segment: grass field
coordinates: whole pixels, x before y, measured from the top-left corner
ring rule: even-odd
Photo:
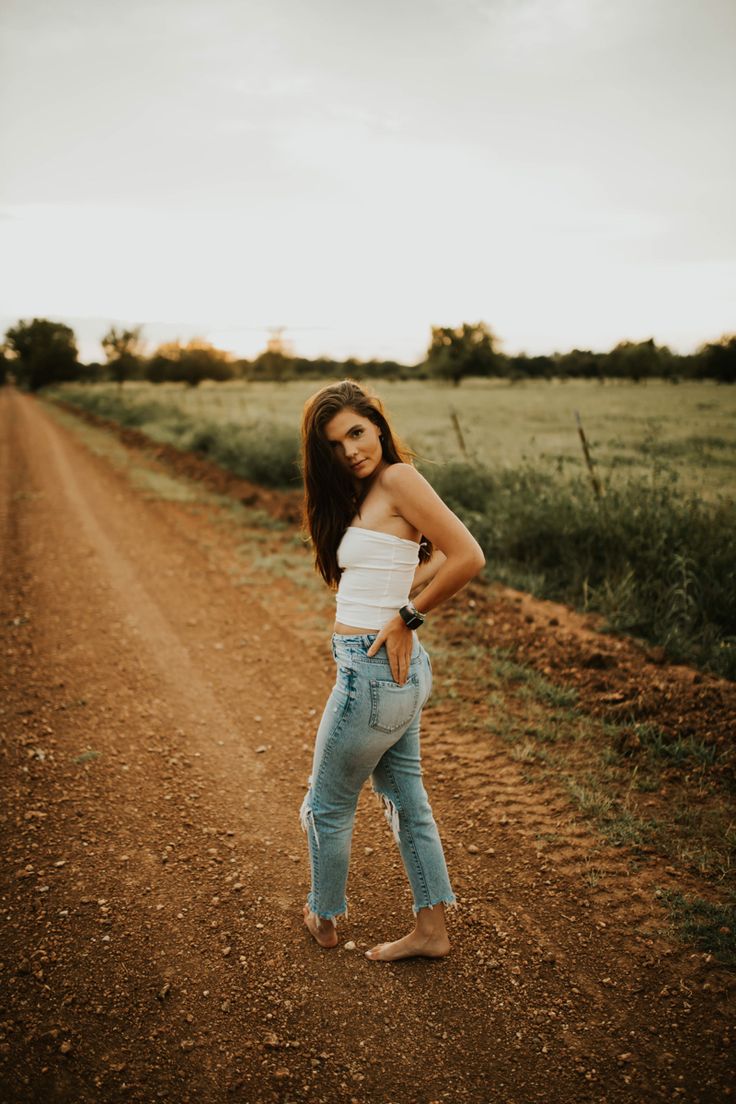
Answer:
[[[666,468],[685,490],[695,490],[710,498],[722,493],[732,497],[736,488],[736,389],[705,382],[674,385],[657,380],[638,385],[628,382],[522,382],[467,380],[458,388],[436,382],[380,382],[377,388],[394,419],[398,430],[425,461],[443,462],[464,457],[449,413],[455,410],[470,458],[493,467],[515,467],[524,460],[568,474],[579,472],[583,464],[574,411],[579,412],[603,481],[617,480],[623,475],[650,475],[655,468]],[[285,430],[297,428],[304,400],[320,386],[313,381],[280,383],[248,383],[204,384],[193,390],[179,385],[126,384],[123,392],[128,402],[157,400],[169,404],[197,419],[232,422],[249,426],[275,424]],[[95,390],[117,391],[116,385],[95,385]]]
[[[735,678],[736,666],[736,389],[711,384],[527,383],[468,381],[460,388],[426,382],[385,384],[379,389],[398,428],[418,454],[420,469],[482,544],[492,577],[533,593],[606,614],[609,626],[662,644],[670,658],[689,661]],[[196,388],[145,384],[59,387],[49,395],[138,429],[154,440],[203,454],[242,478],[270,486],[299,488],[297,428],[303,401],[316,389],[312,383],[210,385]],[[605,494],[594,498],[577,434],[575,410],[581,414]]]

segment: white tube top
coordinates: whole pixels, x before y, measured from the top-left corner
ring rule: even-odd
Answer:
[[[388,622],[408,600],[413,578],[419,559],[419,543],[390,534],[350,525],[345,531],[337,551],[338,566],[343,569],[336,596],[336,620],[345,625],[378,630]]]

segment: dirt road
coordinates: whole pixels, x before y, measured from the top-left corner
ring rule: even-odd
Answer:
[[[479,752],[452,731],[452,701],[426,712],[426,778],[461,905],[450,921],[454,952],[443,962],[369,963],[361,950],[405,931],[411,906],[393,840],[372,794],[361,798],[349,888],[350,918],[340,926],[341,947],[325,953],[309,940],[300,919],[308,881],[305,844],[298,822],[316,722],[334,678],[329,646],[331,596],[257,571],[263,544],[199,498],[164,499],[135,487],[123,470],[90,451],[35,400],[6,388],[0,394],[1,739],[3,864],[0,964],[0,1096],[3,1101],[129,1101],[492,1102],[503,1104],[729,1099],[734,1081],[729,1042],[734,995],[728,974],[702,954],[662,937],[645,884],[627,876],[623,858],[609,848],[603,886],[582,880],[580,854],[598,840],[553,791],[531,789],[502,743]],[[540,840],[548,827],[565,828],[567,843],[552,853]],[[243,586],[243,548],[253,581]]]

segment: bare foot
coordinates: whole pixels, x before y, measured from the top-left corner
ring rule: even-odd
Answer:
[[[417,956],[436,958],[447,956],[450,949],[450,943],[447,935],[422,935],[415,930],[408,935],[394,942],[382,943],[365,952],[366,957],[374,961],[393,961],[399,959]]]
[[[319,945],[325,948],[331,948],[337,945],[338,939],[336,927],[331,920],[320,917],[309,909],[309,905],[304,905],[303,912],[304,918],[304,922],[310,933]]]

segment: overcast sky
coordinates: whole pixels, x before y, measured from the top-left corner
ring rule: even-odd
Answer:
[[[485,319],[510,353],[610,347],[621,339],[655,339],[683,352],[736,327],[736,64],[736,2],[729,0],[190,0],[0,0],[1,38],[0,325],[38,315],[73,324],[88,359],[109,322],[143,323],[149,339],[199,334],[246,356],[263,349],[268,326],[285,325],[297,353],[419,359],[433,326]]]

